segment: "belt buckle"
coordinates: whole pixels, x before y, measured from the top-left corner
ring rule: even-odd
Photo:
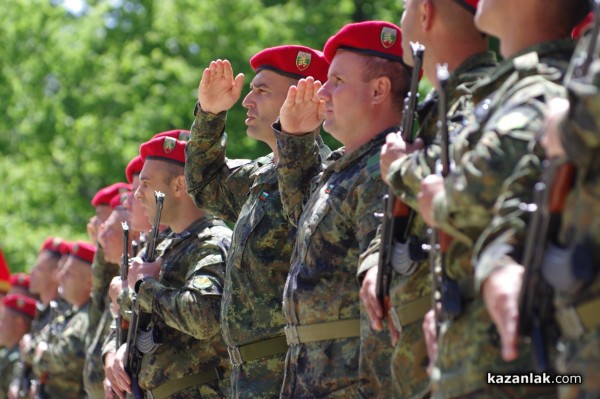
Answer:
[[[236,347],[227,347],[230,363],[234,366],[240,366],[243,364],[243,360],[239,347],[235,346]]]
[[[557,320],[561,329],[561,333],[567,337],[572,339],[576,339],[580,337],[585,333],[585,329],[583,324],[576,310],[573,306],[569,306],[564,308],[557,312]]]
[[[295,345],[299,345],[300,343],[298,331],[296,325],[286,325],[284,329],[288,346]]]

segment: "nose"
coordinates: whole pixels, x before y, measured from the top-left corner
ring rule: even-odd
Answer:
[[[134,193],[134,197],[139,200],[142,198],[141,185],[136,189],[136,191]]]
[[[245,97],[242,102],[242,106],[249,109],[254,107],[254,100],[253,91],[250,91]]]

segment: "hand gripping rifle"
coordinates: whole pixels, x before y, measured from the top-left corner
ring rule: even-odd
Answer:
[[[388,317],[390,306],[389,290],[392,273],[393,250],[394,240],[403,243],[407,241],[414,213],[408,206],[395,197],[394,190],[390,187],[383,198],[382,233],[379,255],[376,289],[377,297],[383,312],[384,317]],[[413,59],[413,67],[410,86],[410,90],[405,99],[400,132],[404,141],[412,144],[412,132],[418,96],[418,86],[425,48],[420,43],[410,43]]]
[[[127,222],[122,222],[122,238],[123,242],[121,270],[121,281],[126,282],[128,277],[128,266],[129,258],[128,254],[129,238],[129,227]],[[128,334],[129,323],[123,316],[123,311],[121,308],[117,317],[116,343],[116,347],[119,348],[122,344],[126,343],[126,339]]]
[[[138,349],[137,345],[139,330],[146,327],[149,324],[151,315],[141,312],[139,302],[134,296],[133,303],[133,309],[127,337],[126,350],[126,371],[130,374],[132,385],[132,395],[134,399],[143,399],[144,395],[139,385],[138,377],[141,366],[142,354]],[[156,257],[156,248],[159,232],[160,220],[165,198],[164,193],[155,191],[156,209],[151,234],[143,260],[147,263],[154,262]]]
[[[547,348],[557,337],[554,315],[553,300],[553,287],[543,278],[542,271],[545,251],[549,243],[556,241],[560,227],[562,213],[565,207],[566,198],[572,187],[576,172],[573,164],[554,160],[545,160],[542,164],[543,170],[541,180],[534,187],[534,204],[523,204],[524,209],[532,214],[529,222],[522,263],[525,270],[519,298],[519,334],[531,338],[534,368],[538,373],[549,369]],[[589,43],[575,60],[572,75],[564,77],[567,85],[570,79],[581,80],[586,78],[593,60],[600,30],[600,19],[598,15],[600,0],[591,0],[591,6],[594,14],[594,23]]]

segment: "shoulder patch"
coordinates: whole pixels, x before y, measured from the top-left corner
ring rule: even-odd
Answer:
[[[192,286],[195,288],[202,290],[206,289],[212,286],[213,284],[212,280],[209,278],[205,276],[197,276],[199,277],[194,277],[192,281]]]

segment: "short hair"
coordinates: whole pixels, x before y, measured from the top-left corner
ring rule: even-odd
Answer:
[[[391,84],[391,95],[393,104],[401,111],[403,107],[404,99],[410,89],[410,85],[411,69],[401,62],[389,60],[378,56],[368,56],[364,66],[363,77],[363,81],[367,82],[373,79],[384,77],[389,77]]]
[[[165,183],[169,184],[172,180],[180,176],[184,175],[184,167],[180,165],[170,162],[164,162],[165,166],[164,169],[165,173],[165,177],[164,179]]]

